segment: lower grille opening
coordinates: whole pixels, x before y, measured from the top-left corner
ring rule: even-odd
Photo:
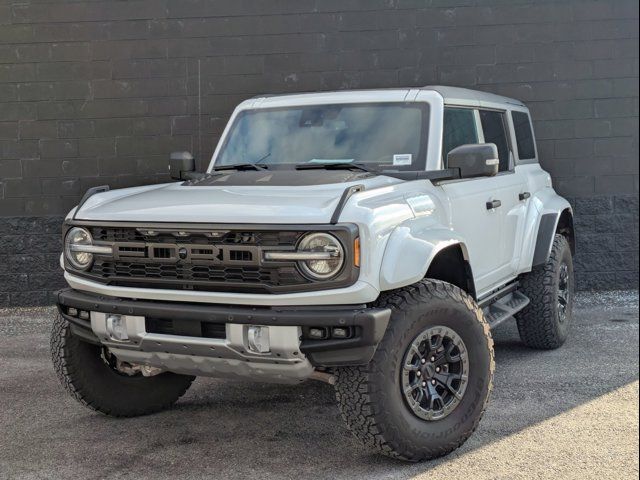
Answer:
[[[150,318],[146,318],[145,321],[146,332],[151,333],[163,334],[172,335],[174,334],[173,324],[173,320],[158,319]]]
[[[226,339],[226,324],[222,323],[217,323],[203,322],[191,320],[178,320],[153,318],[147,317],[145,321],[146,332],[150,333],[183,336],[222,339]]]
[[[209,338],[226,339],[226,324],[206,323],[201,323],[201,327],[202,337]]]

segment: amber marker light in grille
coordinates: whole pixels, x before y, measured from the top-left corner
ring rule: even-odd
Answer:
[[[360,267],[360,240],[361,239],[357,238],[354,241],[354,266],[356,267]]]

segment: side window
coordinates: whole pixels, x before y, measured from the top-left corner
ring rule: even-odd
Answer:
[[[497,146],[499,157],[499,171],[509,171],[509,157],[510,151],[507,136],[506,121],[505,123],[504,113],[496,111],[480,110],[481,125],[483,130],[485,143],[493,143]]]
[[[457,108],[445,108],[444,113],[443,138],[443,155],[445,166],[446,167],[447,154],[459,145],[478,143],[478,136],[475,123],[474,112],[472,109]]]
[[[535,159],[535,150],[531,125],[529,116],[526,112],[511,111],[515,133],[519,160],[526,160]]]

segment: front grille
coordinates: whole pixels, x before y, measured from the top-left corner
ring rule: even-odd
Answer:
[[[210,228],[186,226],[147,226],[143,227],[87,225],[96,244],[108,245],[113,248],[113,255],[107,256],[96,255],[89,271],[74,273],[102,283],[115,286],[148,288],[251,293],[276,293],[335,288],[352,284],[357,276],[357,269],[345,268],[336,278],[328,281],[311,281],[302,274],[295,262],[263,262],[262,249],[295,250],[298,240],[310,230],[278,228],[257,229],[214,227]],[[354,231],[348,227],[333,227],[329,230],[340,238],[347,254],[344,265],[350,265],[351,246],[353,242]]]
[[[305,232],[294,230],[253,231],[225,229],[215,230],[171,230],[146,228],[93,226],[90,230],[95,242],[113,245],[114,258],[97,256],[87,275],[102,282],[119,286],[215,291],[232,291],[266,293],[282,288],[312,283],[300,273],[294,264],[271,265],[267,266],[261,264],[259,256],[261,247],[294,248],[299,239]]]

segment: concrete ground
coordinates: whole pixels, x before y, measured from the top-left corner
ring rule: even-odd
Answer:
[[[0,478],[84,478],[154,478],[253,478],[270,479],[293,478],[335,479],[544,478],[638,478],[638,297],[637,291],[579,296],[572,334],[566,345],[557,351],[539,352],[522,347],[513,321],[502,325],[495,331],[497,367],[493,399],[478,430],[462,448],[444,459],[418,464],[401,463],[364,451],[345,429],[337,411],[330,386],[312,381],[293,387],[200,378],[172,411],[135,419],[115,420],[89,411],[70,398],[59,384],[49,360],[48,332],[52,309],[0,310]]]

